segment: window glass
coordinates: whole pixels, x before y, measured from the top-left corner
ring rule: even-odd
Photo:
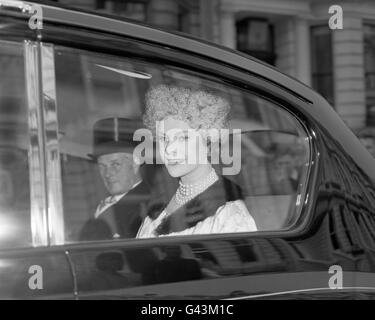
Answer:
[[[145,237],[273,230],[290,228],[298,217],[309,158],[308,140],[299,122],[281,106],[271,101],[213,78],[176,67],[58,47],[55,56],[58,114],[62,176],[63,200],[66,242]]]
[[[26,98],[23,45],[9,42],[0,41],[0,68],[1,72],[0,87],[0,248],[20,247],[31,245],[30,209],[28,151],[28,114]]]

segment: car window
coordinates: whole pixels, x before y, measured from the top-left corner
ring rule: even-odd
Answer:
[[[282,106],[251,91],[232,86],[220,79],[170,65],[147,62],[133,58],[123,58],[62,47],[55,47],[56,86],[65,230],[66,243],[86,241],[200,234],[284,230],[293,226],[299,215],[309,162],[309,141],[300,122]],[[207,160],[199,178],[195,177],[195,183],[188,183],[196,167],[197,162],[189,163],[192,154],[202,161]],[[199,151],[200,140],[204,151]],[[192,140],[190,134],[198,133]]]
[[[0,41],[0,68],[1,72],[0,87],[0,248],[24,247],[32,244],[30,210],[30,186],[29,182],[28,141],[29,134],[28,129],[28,113],[26,97],[25,80],[24,50],[22,44]]]

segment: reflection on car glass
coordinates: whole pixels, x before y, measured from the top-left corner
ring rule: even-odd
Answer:
[[[32,244],[30,209],[30,177],[35,177],[35,173],[38,169],[36,164],[31,163],[31,167],[34,171],[29,171],[29,162],[32,158],[33,152],[30,147],[29,118],[28,105],[26,95],[25,72],[23,52],[23,44],[11,43],[0,41],[0,63],[1,67],[0,96],[0,248],[23,247],[28,246]],[[35,191],[35,184],[32,185]]]
[[[167,212],[172,213],[176,210],[165,210],[179,187],[178,179],[170,175],[161,156],[160,143],[164,143],[170,152],[177,145],[167,142],[172,138],[184,136],[177,134],[158,139],[155,130],[146,130],[142,122],[147,102],[147,93],[153,88],[164,86],[190,89],[195,93],[189,109],[182,94],[170,101],[158,93],[155,97],[161,116],[171,111],[170,129],[183,129],[175,118],[194,124],[207,121],[217,116],[215,104],[210,107],[206,92],[212,94],[217,102],[222,99],[228,102],[230,109],[223,131],[226,135],[217,141],[215,134],[210,134],[207,158],[218,175],[218,181],[211,186],[215,189],[203,195],[223,200],[222,205],[233,202],[237,204],[221,212],[222,224],[216,224],[228,227],[233,225],[234,213],[245,212],[247,218],[252,217],[258,231],[283,229],[289,220],[288,215],[299,216],[296,210],[296,197],[301,194],[305,182],[309,156],[308,142],[298,121],[278,105],[249,91],[242,90],[209,75],[165,64],[160,65],[135,59],[98,54],[66,48],[59,48],[60,55],[56,55],[56,87],[57,93],[59,130],[64,133],[59,141],[62,167],[62,182],[66,241],[72,242],[134,238],[134,233],[123,232],[123,228],[130,226],[129,212],[134,210],[144,227],[150,219],[155,227],[160,226],[160,235],[188,234],[186,230],[204,225],[215,217],[216,210],[206,207],[221,207],[217,201],[197,201],[165,223],[161,223]],[[115,172],[119,162],[107,154],[101,161],[101,173],[97,161],[88,155],[94,154],[95,124],[106,119],[129,119],[125,130],[129,135],[137,125],[152,134],[152,153],[139,155],[146,163],[142,164],[142,183],[120,199],[122,192],[112,197],[107,189],[118,180],[110,178],[105,184],[102,177],[111,167]],[[112,132],[115,140],[122,141],[122,125],[114,123]],[[175,164],[182,160],[168,152],[169,168],[185,167]],[[177,144],[183,149],[186,136]],[[176,108],[167,108],[171,101],[176,103]],[[133,171],[130,165],[124,172],[128,175]],[[213,121],[208,127],[215,128],[217,123]],[[231,169],[232,175],[222,174]],[[185,128],[197,128],[193,125]]]
[[[136,78],[145,79],[151,79],[153,75],[138,71],[130,71],[113,68],[110,67],[97,64],[96,65],[96,66],[113,71],[119,73],[123,75],[127,75],[127,76]]]

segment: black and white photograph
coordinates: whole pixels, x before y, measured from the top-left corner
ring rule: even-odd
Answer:
[[[224,316],[235,319],[252,309],[238,300],[375,300],[375,1],[365,0],[74,0],[34,1],[0,0],[0,300],[129,300],[127,307],[133,319],[191,319]]]

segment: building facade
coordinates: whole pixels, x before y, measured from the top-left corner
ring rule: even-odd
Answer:
[[[337,0],[333,1],[319,0],[111,0],[59,0],[60,3],[87,9],[93,9],[126,17],[171,30],[182,31],[231,48],[243,51],[279,68],[283,72],[296,78],[320,92],[331,104],[349,126],[355,130],[366,125],[375,126],[375,2],[368,0]],[[329,13],[329,9],[333,4],[342,7],[343,29],[330,29],[328,21],[336,13]]]

